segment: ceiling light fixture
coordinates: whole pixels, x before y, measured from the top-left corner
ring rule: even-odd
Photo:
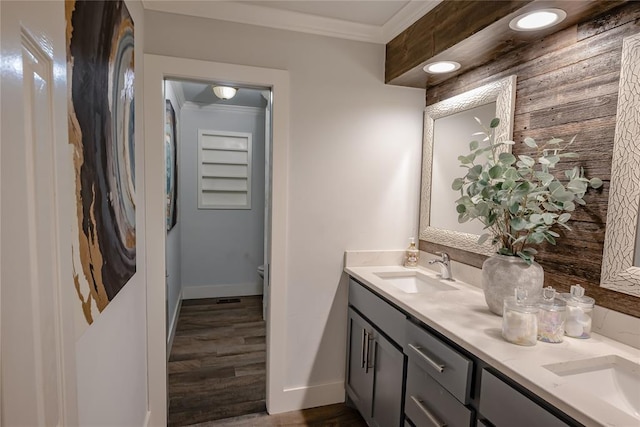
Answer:
[[[428,73],[438,74],[441,73],[446,73],[451,72],[457,70],[461,67],[461,64],[453,61],[439,61],[428,64],[423,67],[423,70]]]
[[[530,12],[518,16],[510,21],[509,26],[512,29],[518,31],[533,31],[548,28],[559,23],[565,19],[567,15],[565,11],[557,8],[549,8],[547,9],[543,9]]]
[[[212,86],[213,91],[216,96],[221,99],[225,100],[230,99],[234,97],[237,91],[237,89],[232,87],[226,86]]]

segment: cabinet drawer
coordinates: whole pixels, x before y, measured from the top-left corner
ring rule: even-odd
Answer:
[[[350,279],[349,290],[349,304],[356,308],[362,314],[366,317],[379,329],[399,345],[404,344],[404,324],[406,319],[405,315],[385,301],[352,279]]]
[[[479,412],[496,427],[526,426],[531,427],[564,427],[569,425],[544,408],[521,393],[485,369],[482,372]]]
[[[473,362],[423,328],[407,320],[405,333],[407,338],[404,351],[412,361],[429,374],[463,404],[468,404],[470,400],[470,392]]]
[[[407,380],[405,400],[405,415],[418,427],[432,427],[445,425],[449,427],[470,427],[474,413],[462,404],[418,365],[409,360],[407,375]]]

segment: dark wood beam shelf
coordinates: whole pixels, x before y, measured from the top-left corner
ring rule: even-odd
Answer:
[[[386,45],[385,83],[395,85],[423,88],[435,86],[451,78],[492,61],[513,50],[539,40],[551,34],[608,11],[627,1],[620,0],[605,0],[593,1],[571,0],[556,1],[542,0],[517,0],[495,1],[471,0],[466,1],[444,0],[443,2],[400,34]],[[529,32],[518,32],[509,28],[509,21],[519,14],[538,9],[550,7],[560,8],[567,13],[567,17],[561,24],[544,30]],[[451,60],[459,62],[462,66],[457,72],[438,75],[429,75],[422,70],[425,64],[439,60]]]

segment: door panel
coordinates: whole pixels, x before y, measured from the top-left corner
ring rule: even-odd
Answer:
[[[350,308],[348,318],[348,355],[347,378],[347,391],[351,399],[359,411],[367,418],[371,416],[371,405],[373,381],[373,369],[366,369],[366,362],[367,356],[366,351],[369,338],[369,334],[372,330],[371,326],[361,317]],[[373,353],[369,350],[369,354]]]
[[[375,336],[375,343],[374,347],[375,357],[375,371],[373,397],[372,414],[373,424],[379,427],[400,426],[402,415],[402,402],[404,359],[403,353],[397,349],[378,332]]]
[[[2,347],[1,410],[1,423],[5,425],[54,426],[75,424],[75,372],[65,371],[73,366],[74,354],[73,312],[63,309],[63,285],[73,291],[73,282],[68,267],[61,268],[61,249],[71,237],[61,225],[68,223],[60,215],[59,171],[62,159],[67,155],[64,19],[64,4],[60,2],[1,2],[2,94],[1,98],[2,144],[0,148],[0,184],[2,199],[0,214],[0,287],[1,291],[0,342]],[[68,252],[62,259],[71,261]],[[69,181],[62,179],[61,183],[69,185]]]

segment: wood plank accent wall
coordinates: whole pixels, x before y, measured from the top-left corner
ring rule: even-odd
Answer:
[[[562,292],[568,292],[571,284],[579,283],[585,285],[587,294],[595,298],[599,305],[640,318],[640,299],[599,287],[615,127],[622,41],[624,37],[640,32],[640,2],[629,2],[593,19],[568,28],[522,48],[517,49],[483,66],[427,89],[426,104],[430,105],[508,75],[517,74],[517,81],[513,154],[531,154],[531,149],[521,142],[526,136],[544,140],[554,137],[568,139],[577,134],[575,149],[580,155],[579,163],[564,163],[569,167],[578,164],[583,166],[588,177],[598,177],[604,180],[604,188],[589,191],[585,198],[587,206],[577,208],[569,224],[574,231],[567,233],[561,231],[557,246],[542,245],[536,259],[545,269],[545,286],[551,285]],[[471,265],[481,266],[482,257],[445,248],[455,259],[464,260]],[[443,250],[442,246],[420,241],[420,249],[428,251]]]

